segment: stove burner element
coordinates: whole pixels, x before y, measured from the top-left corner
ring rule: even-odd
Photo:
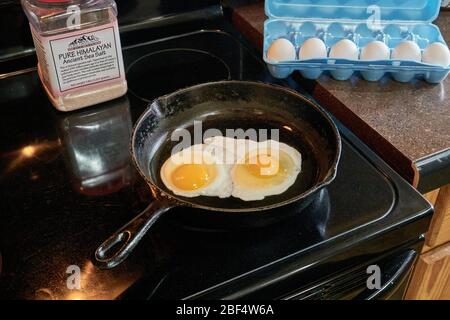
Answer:
[[[189,86],[206,82],[225,80],[231,80],[230,69],[224,61],[216,56],[205,51],[190,49],[171,49],[154,52],[146,55],[133,62],[127,70],[127,79],[130,93],[145,101],[149,102],[155,98]]]

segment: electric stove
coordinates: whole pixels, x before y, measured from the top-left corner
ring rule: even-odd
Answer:
[[[0,81],[0,140],[2,146],[0,180],[1,194],[0,247],[3,263],[0,279],[0,297],[14,299],[274,299],[401,299],[417,255],[420,251],[432,212],[432,206],[357,138],[336,120],[343,139],[342,156],[335,181],[319,193],[309,207],[276,224],[261,228],[231,230],[195,224],[183,217],[183,211],[167,215],[160,220],[123,264],[112,270],[99,270],[91,262],[92,254],[101,242],[136,215],[152,201],[151,193],[132,165],[128,145],[133,124],[151,100],[159,96],[193,84],[228,79],[262,81],[288,86],[304,93],[292,78],[282,82],[271,77],[260,57],[227,22],[220,7],[209,2],[205,7],[178,10],[169,18],[170,27],[165,28],[153,19],[130,22],[122,27],[122,39],[129,91],[125,97],[93,107],[69,113],[60,113],[52,107],[41,86],[35,69],[29,69],[5,76]],[[368,266],[380,267],[382,287],[372,290],[367,288]],[[80,287],[70,286],[71,277],[78,269],[81,274]]]

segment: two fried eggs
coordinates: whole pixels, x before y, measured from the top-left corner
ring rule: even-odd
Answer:
[[[214,196],[222,198],[227,198],[231,196],[247,201],[261,200],[268,196],[281,194],[290,188],[295,182],[301,170],[302,159],[300,152],[286,144],[271,140],[260,142],[243,139],[236,139],[217,136],[205,139],[204,144],[194,145],[176,153],[166,160],[160,171],[161,178],[166,187],[171,190],[174,194],[185,197]]]

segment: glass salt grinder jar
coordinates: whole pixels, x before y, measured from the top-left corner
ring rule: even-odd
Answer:
[[[29,21],[38,59],[38,73],[42,83],[53,105],[60,111],[71,111],[113,99],[124,95],[127,90],[117,19],[117,7],[114,0],[21,0],[23,8]]]

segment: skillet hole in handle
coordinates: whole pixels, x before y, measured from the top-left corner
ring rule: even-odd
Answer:
[[[128,242],[132,234],[128,231],[124,231],[120,233],[115,235],[114,235],[101,244],[97,249],[95,253],[95,257],[97,261],[102,262],[107,262],[123,249]]]

